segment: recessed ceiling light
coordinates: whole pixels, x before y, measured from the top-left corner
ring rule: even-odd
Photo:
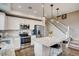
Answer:
[[[35,15],[37,12],[38,11],[34,11]]]
[[[44,7],[43,3],[42,5],[42,9]]]
[[[32,9],[31,5],[30,7],[29,5],[28,9]]]
[[[55,20],[51,19],[51,23],[52,22]]]
[[[18,8],[22,8],[22,6],[18,6]]]

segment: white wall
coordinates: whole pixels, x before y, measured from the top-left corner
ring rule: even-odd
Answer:
[[[73,34],[73,38],[77,40],[79,40],[79,11],[77,11],[67,14],[67,19],[61,20],[63,19],[59,18],[59,21],[66,25],[69,25],[72,29],[71,31],[70,29],[72,36]]]
[[[49,33],[51,30],[53,32],[52,36],[59,37],[59,38],[65,36],[65,34],[58,29],[58,28],[53,25],[54,24],[49,23],[48,26]]]

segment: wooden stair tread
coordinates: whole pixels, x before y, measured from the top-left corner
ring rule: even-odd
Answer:
[[[72,40],[69,45],[70,46],[77,48],[79,48],[79,41],[77,40]]]
[[[79,43],[79,40],[72,40],[71,42]]]
[[[72,40],[69,45],[69,48],[76,49],[74,50],[79,50],[79,40]]]
[[[75,42],[70,42],[70,44],[72,44],[79,45],[79,43]]]
[[[69,48],[70,48],[74,49],[79,50],[79,45],[71,44],[70,43]]]

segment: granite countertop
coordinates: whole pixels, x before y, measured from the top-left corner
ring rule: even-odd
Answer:
[[[5,42],[1,42],[0,45],[1,50],[5,48],[3,47],[6,47],[8,44]]]
[[[14,56],[15,54],[13,47],[11,45],[10,38],[2,38],[2,40],[0,40],[0,56],[11,56],[9,55]]]
[[[64,39],[65,41],[65,37],[60,38],[56,37],[43,37],[41,38],[35,38],[34,41],[38,42],[43,45],[49,47],[55,44],[62,42]]]
[[[8,44],[10,44],[10,39],[8,38],[1,38],[0,41],[0,43],[4,42]]]
[[[0,40],[0,50],[5,49],[5,47],[6,47],[10,44],[10,40]]]

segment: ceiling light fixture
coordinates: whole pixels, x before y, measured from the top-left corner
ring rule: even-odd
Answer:
[[[51,6],[51,19],[53,16],[53,4],[49,5]]]
[[[32,9],[31,5],[30,7],[29,5],[28,9]]]
[[[42,10],[42,17],[40,18],[45,19],[44,14],[44,3],[41,4]]]
[[[44,7],[44,3],[42,3],[41,7],[43,8]]]
[[[59,12],[58,14],[59,11],[59,8],[55,9],[57,10],[57,21],[58,19]]]
[[[44,16],[44,3],[42,4],[43,12],[43,18]]]
[[[45,9],[44,11],[44,9],[45,7],[43,2],[42,7],[42,11],[43,13],[42,18],[43,22],[42,20],[44,27],[45,30],[46,18],[44,14]]]
[[[18,8],[22,8],[22,6],[18,6]]]
[[[44,11],[44,7],[45,7],[43,2],[42,6],[43,14],[42,18],[45,19]]]

